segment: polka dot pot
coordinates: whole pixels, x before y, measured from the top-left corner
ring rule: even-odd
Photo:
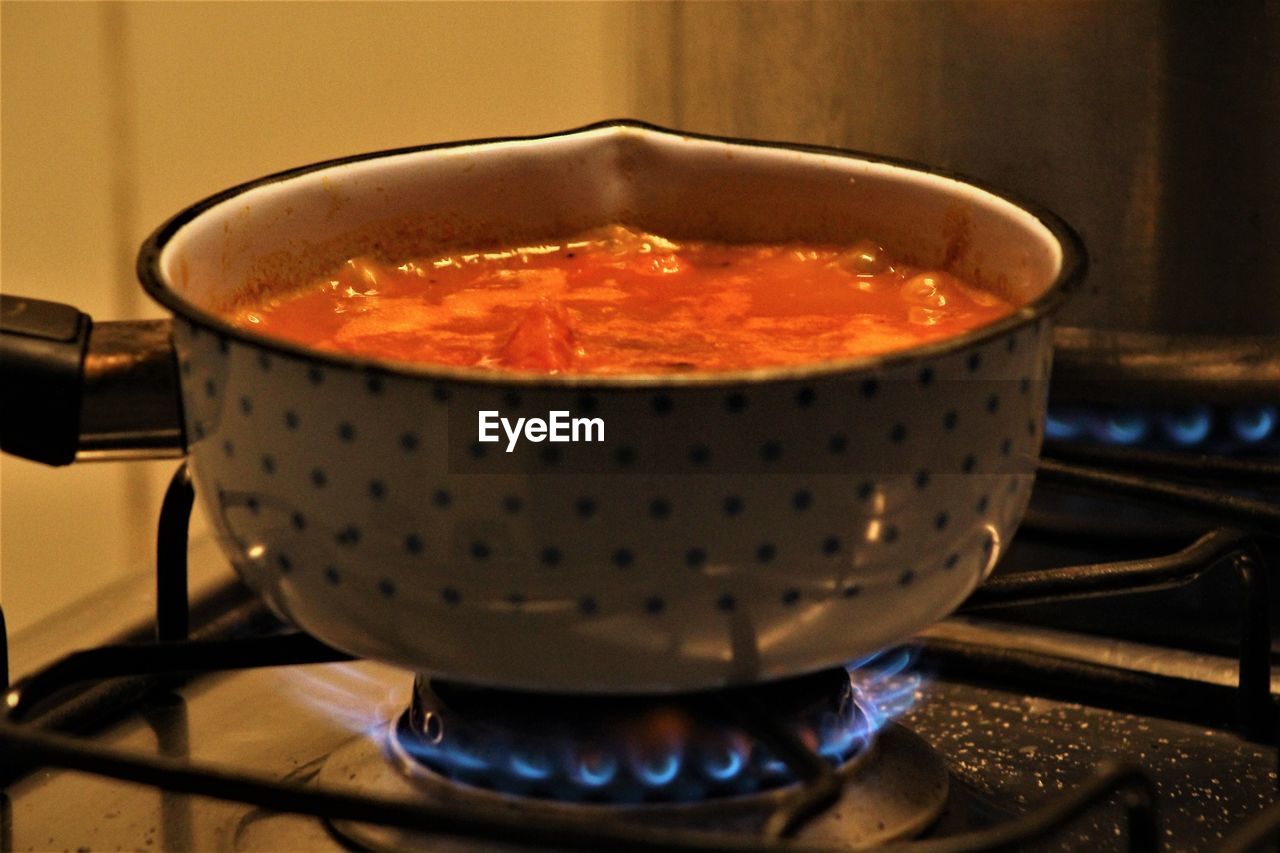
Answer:
[[[458,680],[531,689],[625,692],[699,689],[779,678],[835,664],[903,638],[952,611],[994,566],[1024,512],[1040,443],[1050,357],[1050,308],[1080,265],[1074,238],[1054,219],[967,183],[859,155],[678,135],[641,125],[613,123],[549,137],[414,149],[323,164],[237,188],[180,213],[145,245],[139,267],[149,291],[173,311],[190,461],[200,497],[227,555],[247,582],[283,617],[335,647]],[[543,236],[622,218],[662,232],[739,240],[843,240],[871,234],[896,252],[980,279],[1025,304],[1013,317],[940,345],[861,361],[727,374],[654,377],[538,377],[387,363],[314,352],[231,327],[216,316],[241,290],[280,286],[359,251],[395,254]],[[515,453],[477,441],[477,414],[490,409],[515,418],[563,410],[604,422],[602,443],[528,443]]]

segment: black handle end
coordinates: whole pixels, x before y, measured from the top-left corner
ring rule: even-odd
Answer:
[[[68,305],[16,296],[0,295],[0,358],[2,362],[0,393],[0,447],[4,452],[52,465],[66,465],[74,461],[79,443],[83,375],[82,368],[92,324],[89,316]]]

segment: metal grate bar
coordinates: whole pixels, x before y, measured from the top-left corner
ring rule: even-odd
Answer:
[[[1044,482],[1096,491],[1111,495],[1193,511],[1216,523],[1264,534],[1280,535],[1280,504],[1240,496],[1227,491],[1063,462],[1044,456],[1038,464],[1038,478]]]
[[[990,579],[975,591],[960,607],[962,612],[1005,606],[1033,604],[1162,589],[1189,583],[1219,562],[1246,553],[1251,547],[1248,536],[1228,529],[1217,529],[1203,536],[1187,547],[1173,554],[1154,558],[1013,573]]]
[[[352,659],[352,655],[332,649],[301,631],[283,634],[229,639],[173,641],[164,643],[106,646],[70,654],[14,686],[6,694],[8,717],[15,722],[25,720],[37,705],[67,687],[83,682],[128,676],[202,673],[253,668],[343,661]]]
[[[1061,658],[1020,649],[999,648],[931,638],[922,644],[920,662],[925,669],[935,668],[938,673],[968,683],[1008,689],[1011,684],[1042,697],[1097,706],[1128,713],[1161,717],[1213,728],[1243,727],[1239,688]],[[1260,742],[1271,743],[1273,727],[1264,724],[1253,731],[1241,731]],[[1260,716],[1269,721],[1275,712],[1269,695]]]
[[[1254,741],[1270,743],[1276,739],[1276,709],[1270,693],[1272,635],[1267,569],[1260,550],[1246,535],[1225,528],[1210,532],[1179,552],[1156,558],[1018,573],[993,579],[977,590],[960,608],[964,612],[1016,605],[1034,604],[1169,588],[1189,583],[1207,571],[1229,560],[1240,588],[1242,615],[1239,638],[1238,688],[1234,694],[1235,717],[1230,723]],[[1092,673],[1078,684],[1097,696],[1128,698],[1116,692],[1139,688],[1138,683],[1118,675]],[[1157,708],[1183,694],[1183,688],[1171,687],[1169,691],[1141,694]],[[1190,682],[1188,697],[1196,695],[1198,682]],[[1009,664],[1008,655],[999,655],[999,664]],[[1036,677],[1034,673],[1025,672],[1017,677]],[[1127,680],[1133,683],[1123,687],[1118,682]],[[1058,684],[1046,689],[1060,689],[1065,685]],[[985,677],[982,666],[974,669]]]
[[[763,831],[766,838],[792,838],[807,822],[835,804],[843,790],[843,780],[828,761],[807,745],[791,730],[770,713],[749,690],[738,690],[726,695],[723,700],[727,709],[737,715],[746,730],[769,748],[803,784],[796,793],[783,801],[765,823]]]
[[[4,616],[3,607],[0,605],[0,689],[8,690],[10,683],[8,644],[8,639],[7,628]]]
[[[1045,455],[1066,462],[1172,477],[1192,478],[1199,483],[1218,481],[1234,486],[1256,486],[1277,488],[1280,484],[1280,463],[1268,459],[1153,451],[1140,449],[1069,442],[1052,441],[1047,443],[1048,450]]]
[[[189,521],[194,503],[194,490],[187,465],[184,461],[179,466],[171,479],[161,506],[157,537],[156,580],[156,638],[161,641],[185,640],[189,637],[190,627],[188,584],[188,567]]]

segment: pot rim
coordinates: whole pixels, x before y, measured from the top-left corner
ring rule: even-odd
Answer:
[[[137,255],[136,272],[146,294],[175,315],[230,339],[280,355],[343,368],[424,380],[488,386],[555,387],[585,390],[638,388],[725,387],[797,381],[844,375],[854,378],[956,352],[997,339],[1056,311],[1087,270],[1087,254],[1081,237],[1058,215],[1019,196],[962,174],[908,160],[849,149],[800,143],[750,139],[681,131],[634,119],[610,119],[563,131],[540,134],[442,142],[349,155],[276,172],[220,191],[191,205],[169,218],[147,237]],[[166,280],[160,266],[163,250],[182,228],[213,207],[249,191],[326,169],[388,157],[461,147],[554,139],[603,129],[631,129],[688,139],[840,157],[891,166],[957,181],[1000,198],[1037,220],[1057,241],[1063,258],[1057,275],[1042,295],[1004,318],[953,337],[883,354],[836,360],[718,372],[616,375],[523,373],[399,361],[321,350],[239,328],[221,316],[182,299]]]

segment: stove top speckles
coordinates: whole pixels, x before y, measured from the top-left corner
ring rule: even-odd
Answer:
[[[1111,761],[1137,762],[1150,772],[1160,798],[1164,832],[1173,849],[1212,850],[1213,842],[1276,799],[1276,752],[1226,732],[958,684],[933,683],[923,699],[901,722],[924,737],[947,758],[953,776],[995,801],[1016,804],[1019,811],[1078,785],[1099,763]],[[1075,830],[1080,838],[1111,836],[1113,825]]]

